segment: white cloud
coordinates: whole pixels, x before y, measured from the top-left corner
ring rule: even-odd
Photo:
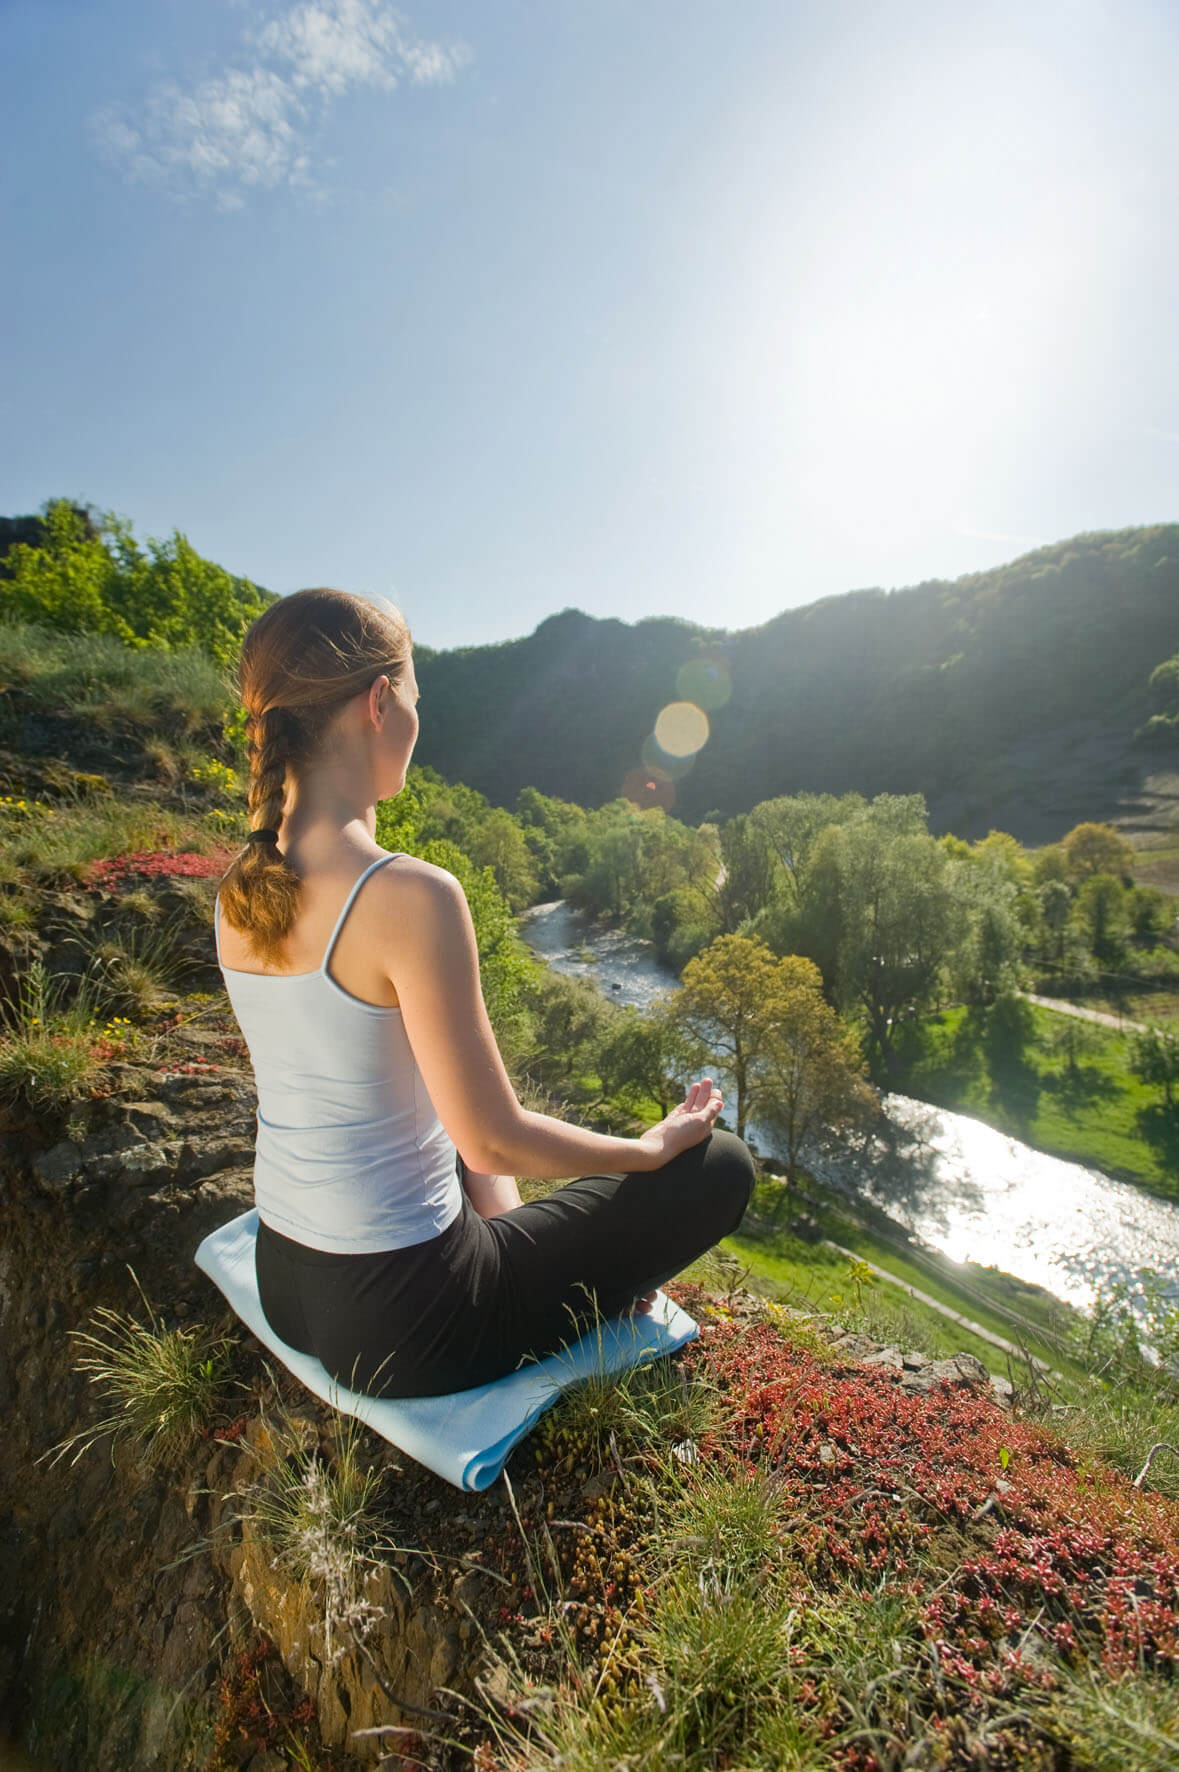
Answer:
[[[399,52],[414,84],[449,84],[470,61],[472,52],[464,45],[445,47],[437,43],[407,42],[402,40],[399,45]]]
[[[261,53],[290,66],[292,82],[297,89],[314,88],[337,96],[355,85],[371,85],[391,90],[397,83],[399,65],[397,20],[390,10],[373,0],[306,0],[269,22],[254,38]]]
[[[231,66],[187,89],[172,81],[159,82],[148,91],[137,115],[122,107],[106,107],[93,114],[91,124],[99,151],[132,182],[153,184],[179,197],[208,196],[224,209],[242,208],[250,193],[282,186],[312,188],[310,132],[329,105],[358,86],[393,91],[404,77],[414,84],[450,83],[471,58],[464,45],[450,46],[406,38],[401,17],[381,0],[299,0],[244,37],[245,66]]]

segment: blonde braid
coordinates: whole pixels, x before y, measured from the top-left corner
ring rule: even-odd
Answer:
[[[301,880],[274,843],[249,841],[225,874],[220,890],[223,913],[229,922],[244,933],[252,953],[263,965],[280,966],[285,958],[285,944],[297,916],[301,892]],[[279,830],[282,821],[288,765],[298,747],[298,721],[288,710],[273,707],[247,717],[247,731],[250,774],[248,801],[252,829]]]
[[[251,771],[248,800],[252,828],[279,830],[283,814],[288,763],[293,746],[291,742],[292,718],[285,709],[272,707],[251,718],[247,723],[248,751]]]

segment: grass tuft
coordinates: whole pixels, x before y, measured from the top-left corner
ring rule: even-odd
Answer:
[[[167,1329],[139,1288],[147,1314],[147,1322],[103,1306],[94,1313],[92,1331],[71,1331],[71,1337],[83,1351],[75,1366],[97,1389],[109,1412],[96,1422],[60,1443],[47,1455],[53,1465],[69,1454],[71,1465],[101,1439],[110,1438],[112,1447],[124,1441],[134,1444],[152,1466],[170,1464],[187,1452],[213,1423],[230,1379],[230,1363],[235,1337],[203,1327]]]
[[[1086,1667],[1060,1669],[1058,1690],[1048,1699],[1048,1722],[1065,1744],[1069,1758],[1063,1762],[1081,1772],[1179,1772],[1179,1682],[1163,1683],[1131,1673],[1114,1682]]]
[[[388,1546],[377,1501],[383,1477],[363,1459],[363,1429],[354,1418],[339,1417],[334,1456],[325,1458],[317,1442],[309,1445],[303,1424],[284,1412],[268,1431],[260,1476],[237,1496],[237,1517],[265,1541],[295,1580],[321,1595],[325,1653],[332,1664],[353,1646],[362,1643],[381,1614],[366,1596],[369,1577],[384,1564],[380,1552]]]
[[[174,917],[156,925],[144,924],[126,933],[110,931],[97,938],[91,949],[95,995],[103,1008],[143,1016],[173,1001],[191,974],[192,966],[182,952],[183,930]]]

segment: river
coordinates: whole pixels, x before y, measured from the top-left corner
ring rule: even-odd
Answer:
[[[922,1239],[955,1260],[994,1265],[1085,1309],[1092,1304],[1098,1287],[1120,1280],[1137,1286],[1142,1268],[1152,1269],[1173,1285],[1179,1273],[1179,1207],[1085,1166],[1045,1155],[977,1120],[896,1094],[883,1099],[891,1135],[859,1148],[808,1153],[808,1167],[821,1179],[871,1198]],[[659,964],[649,943],[587,921],[562,901],[535,907],[520,920],[524,940],[557,971],[593,980],[617,1003],[646,1009],[676,985],[675,976]]]

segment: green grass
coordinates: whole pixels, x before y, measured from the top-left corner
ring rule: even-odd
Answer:
[[[42,961],[36,959],[21,982],[16,1002],[0,1005],[0,1101],[21,1102],[33,1112],[50,1116],[64,1112],[73,1102],[90,1094],[104,1075],[104,1062],[94,1047],[101,1030],[95,1018],[96,1005],[92,989],[84,985],[69,1005],[62,1004],[60,984],[51,979]]]
[[[541,1421],[536,1433],[536,1446],[545,1463],[568,1455],[572,1447],[596,1469],[604,1468],[614,1457],[642,1454],[659,1445],[669,1446],[698,1439],[714,1424],[715,1396],[699,1377],[691,1379],[678,1364],[663,1358],[614,1373],[596,1374],[566,1390],[553,1410]]]
[[[902,1087],[912,1095],[977,1118],[1039,1150],[1088,1165],[1172,1199],[1179,1199],[1179,1114],[1165,1111],[1159,1090],[1140,1082],[1128,1069],[1129,1041],[1119,1033],[1090,1025],[1091,1048],[1070,1068],[1065,1055],[1049,1051],[1053,1036],[1068,1017],[1033,1007],[1034,1037],[1022,1056],[996,1072],[964,1009],[954,1009],[926,1019],[909,1041]]]
[[[892,1272],[903,1284],[917,1287],[1009,1340],[1041,1329],[1051,1344],[1059,1338],[1062,1327],[1076,1316],[1068,1306],[1048,1292],[999,1269],[970,1262],[956,1262],[934,1250],[906,1252],[897,1247],[897,1230],[864,1201],[854,1216],[834,1205],[819,1205],[816,1209],[819,1222],[829,1237]]]
[[[823,1313],[860,1332],[943,1357],[959,1351],[973,1353],[994,1372],[1006,1373],[1009,1358],[1002,1350],[952,1321],[902,1288],[916,1288],[984,1329],[1003,1337],[1068,1378],[1082,1379],[1088,1370],[1075,1348],[1084,1320],[1064,1303],[1000,1270],[950,1261],[934,1252],[908,1254],[898,1248],[882,1215],[865,1206],[864,1218],[852,1217],[813,1185],[797,1201],[818,1224],[824,1236],[888,1272],[899,1283],[896,1287],[859,1269],[836,1250],[796,1238],[774,1216],[776,1183],[762,1182],[740,1235],[727,1239],[724,1247],[751,1269],[754,1289],[767,1290],[784,1302]],[[1025,1363],[1013,1356],[1011,1364],[1021,1372]]]
[[[1004,1372],[1007,1359],[1000,1350],[944,1317],[931,1307],[883,1281],[861,1275],[858,1281],[848,1259],[830,1248],[803,1243],[783,1233],[767,1236],[741,1235],[727,1239],[725,1246],[750,1267],[755,1285],[783,1302],[827,1316],[849,1329],[941,1358],[965,1351],[979,1357],[990,1370]],[[980,1315],[947,1291],[945,1301],[977,1321]],[[870,1257],[883,1267],[889,1267],[893,1257],[884,1249]],[[1015,1339],[1008,1327],[1008,1339]]]
[[[49,1457],[54,1464],[70,1453],[72,1464],[101,1439],[110,1438],[112,1445],[128,1440],[149,1464],[170,1464],[189,1451],[215,1418],[229,1383],[233,1337],[203,1327],[167,1329],[141,1292],[148,1321],[104,1307],[94,1313],[92,1330],[70,1332],[81,1353],[74,1365],[95,1386],[108,1412],[99,1420],[54,1447]]]
[[[1179,1772],[1179,1684],[1134,1674],[1114,1682],[1087,1665],[1075,1670],[1064,1665],[1058,1670],[1059,1688],[1046,1699],[1046,1714],[1069,1751],[1069,1764],[1081,1772],[1170,1772]]]
[[[216,663],[201,649],[132,648],[112,636],[92,633],[60,633],[25,623],[0,622],[0,687],[16,692],[23,707],[49,714],[63,713],[108,732],[124,726],[152,729],[165,717],[174,732],[218,734],[232,703],[228,684]]]
[[[175,916],[161,922],[144,924],[125,931],[110,930],[81,944],[90,950],[89,968],[100,1004],[112,1012],[123,1012],[143,1016],[175,1000],[195,969],[183,950],[184,927]]]

